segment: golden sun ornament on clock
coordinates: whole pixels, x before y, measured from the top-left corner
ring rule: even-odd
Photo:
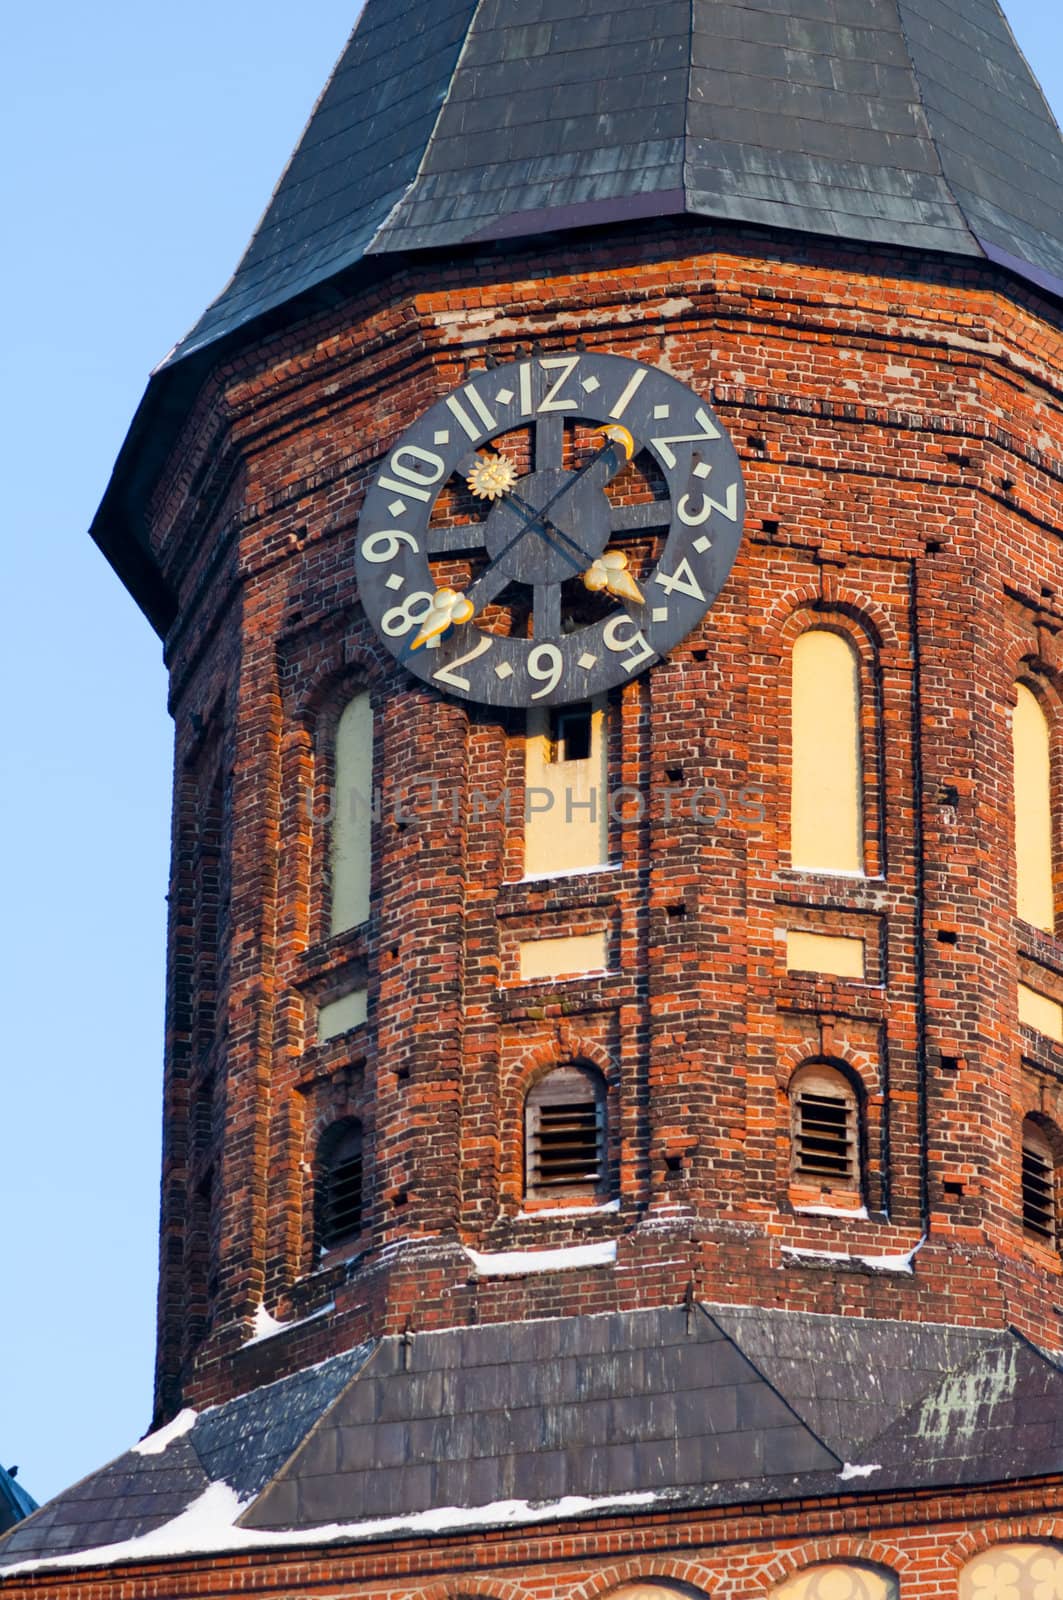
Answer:
[[[493,500],[499,499],[515,487],[517,480],[517,470],[507,458],[498,454],[480,455],[469,472],[467,482],[472,493],[479,498]]]
[[[446,694],[496,706],[559,705],[589,698],[624,683],[662,658],[697,626],[725,583],[740,542],[745,509],[741,471],[733,445],[706,402],[668,373],[625,358],[583,351],[534,357],[476,373],[430,408],[392,447],[366,493],[354,549],[360,601],[385,646],[407,669]]]

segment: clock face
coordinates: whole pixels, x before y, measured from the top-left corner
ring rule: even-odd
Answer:
[[[624,683],[671,650],[698,624],[726,581],[741,539],[745,498],[737,454],[711,410],[697,394],[661,370],[616,356],[579,352],[540,356],[477,373],[426,412],[392,448],[367,492],[357,533],[356,566],[360,599],[386,647],[410,671],[450,695],[496,706],[560,705],[589,698]]]

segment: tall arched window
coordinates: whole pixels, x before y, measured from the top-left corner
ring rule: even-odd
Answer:
[[[812,1063],[798,1070],[790,1084],[791,1132],[791,1181],[800,1187],[826,1192],[844,1190],[858,1195],[861,1185],[859,1105],[855,1089],[843,1073],[825,1064]]]
[[[595,1067],[582,1063],[553,1069],[530,1089],[525,1104],[525,1188],[529,1198],[573,1197],[591,1200],[604,1197],[608,1187],[608,1169],[606,1115],[607,1095],[605,1081]]]
[[[362,1230],[364,1202],[363,1139],[361,1123],[354,1118],[346,1118],[326,1129],[319,1140],[315,1168],[315,1238],[320,1249],[328,1250],[356,1237]]]
[[[369,919],[372,845],[373,723],[369,692],[363,691],[354,696],[344,708],[336,728],[334,752],[334,792],[332,813],[330,865],[331,897],[330,933],[334,935],[356,927]]]
[[[965,1566],[960,1576],[959,1600],[1047,1600],[1063,1591],[1063,1551],[1052,1544],[1015,1544],[996,1545],[975,1557]]]
[[[821,627],[802,632],[793,645],[791,688],[792,730],[791,863],[795,868],[859,875],[864,869],[863,781],[860,724],[860,668],[856,651],[844,636]]]
[[[1026,1118],[1023,1125],[1021,1162],[1022,1216],[1024,1229],[1043,1243],[1054,1245],[1058,1242],[1058,1188],[1056,1155],[1047,1133],[1031,1118]]]
[[[1036,695],[1024,685],[1018,683],[1012,723],[1015,824],[1016,897],[1018,916],[1042,930],[1054,932],[1055,916],[1053,881],[1053,839],[1051,782],[1051,743],[1049,722]]]

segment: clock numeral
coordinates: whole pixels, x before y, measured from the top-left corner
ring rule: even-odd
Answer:
[[[580,357],[576,355],[541,358],[540,365],[544,371],[561,370],[561,375],[551,386],[538,407],[540,414],[576,409],[578,403],[577,398],[559,398],[559,392],[578,366]]]
[[[371,563],[385,563],[393,560],[400,550],[401,545],[405,544],[417,554],[420,550],[419,542],[412,534],[399,530],[380,530],[366,537],[361,546],[361,554],[364,560]]]
[[[449,396],[446,402],[447,407],[470,439],[476,442],[486,433],[495,429],[497,425],[496,420],[476,390],[471,386],[461,391],[481,420],[482,426],[478,428],[456,395]]]
[[[670,446],[682,443],[697,443],[717,440],[721,437],[720,432],[704,409],[699,407],[695,412],[695,421],[703,432],[687,435],[660,436],[652,439],[651,444],[660,454],[668,467],[673,468],[677,466],[677,458]]]
[[[380,625],[381,631],[390,638],[403,637],[423,622],[432,608],[433,602],[433,595],[424,591],[415,591],[406,597],[402,604],[390,609],[382,615]],[[410,608],[417,607],[416,613]]]
[[[471,651],[440,668],[432,674],[433,680],[464,691],[469,691],[471,687],[470,681],[458,673],[456,669],[481,656],[491,648],[493,639],[491,635],[481,637]]]
[[[688,560],[684,558],[679,562],[672,576],[661,571],[655,574],[654,581],[662,587],[669,596],[676,590],[704,603],[706,597],[696,578]]]
[[[522,415],[530,415],[533,411],[532,386],[532,372],[530,363],[524,363],[518,369],[518,381],[519,403]]]
[[[445,473],[445,464],[442,457],[434,452],[415,445],[403,445],[394,451],[388,462],[388,470],[395,477],[381,476],[376,480],[379,487],[427,502],[433,498],[430,486],[438,483]],[[422,463],[420,469],[412,463]],[[410,458],[409,464],[405,458]]]
[[[628,674],[653,659],[656,653],[636,624],[624,613],[620,613],[609,620],[603,630],[603,641],[608,649],[618,653],[629,649],[635,652],[621,663]],[[633,631],[625,637],[621,637],[619,630],[629,624]]]
[[[553,644],[541,644],[530,652],[527,663],[527,670],[531,678],[544,684],[543,688],[532,694],[531,699],[539,699],[550,693],[559,683],[563,670],[563,657],[559,648]]]
[[[609,414],[614,420],[618,420],[626,410],[631,400],[647,376],[646,368],[641,368],[634,373]]]
[[[690,528],[705,523],[714,510],[732,522],[736,522],[738,517],[738,483],[734,482],[727,487],[724,501],[720,502],[704,493],[696,509],[690,506],[690,497],[687,493],[677,502],[676,511],[679,521]]]

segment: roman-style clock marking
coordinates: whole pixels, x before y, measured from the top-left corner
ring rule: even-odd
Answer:
[[[701,620],[727,579],[741,536],[745,497],[735,448],[702,398],[660,369],[610,355],[577,353],[541,357],[479,373],[428,410],[390,451],[366,495],[357,537],[356,560],[360,599],[388,650],[415,674],[449,694],[492,705],[562,704],[606,691],[643,670],[676,646]]]

